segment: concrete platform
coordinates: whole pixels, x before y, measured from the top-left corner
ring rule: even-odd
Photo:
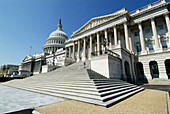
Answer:
[[[1,114],[7,113],[14,112],[27,109],[33,108],[50,104],[59,102],[64,101],[64,99],[50,96],[45,95],[31,92],[26,91],[10,87],[5,86],[0,84],[0,114]]]

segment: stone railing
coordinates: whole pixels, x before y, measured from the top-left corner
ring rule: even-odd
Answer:
[[[112,55],[112,56],[120,58],[120,56],[116,53],[110,50],[103,50],[101,51],[96,51],[91,53],[93,57],[94,56],[98,56],[98,54],[102,55],[105,54]]]
[[[143,7],[131,12],[130,13],[131,16],[135,14],[148,9],[155,6],[159,5],[163,3],[166,3],[165,0],[161,0],[157,1],[148,5]]]

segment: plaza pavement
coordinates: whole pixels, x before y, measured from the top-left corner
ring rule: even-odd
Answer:
[[[91,104],[89,104],[77,101],[69,100],[65,100],[65,101],[49,105],[36,108],[34,109],[37,111],[43,114],[166,114],[168,113],[167,106],[167,99],[166,92],[157,90],[145,89],[147,90],[142,91],[131,97],[108,108]]]
[[[30,109],[41,106],[50,104],[59,102],[64,101],[64,99],[50,96],[40,94],[26,91],[10,87],[5,86],[0,84],[0,114],[8,113],[17,111],[21,110]]]
[[[0,85],[0,114],[4,114],[5,113],[28,109],[34,109],[35,107],[35,111],[37,111],[43,114],[166,114],[168,113],[167,106],[167,99],[166,92],[164,91],[155,90],[147,89],[141,92],[140,92],[133,96],[108,108],[91,104],[86,103],[72,100],[63,100],[65,99],[50,96],[34,93],[18,89]]]

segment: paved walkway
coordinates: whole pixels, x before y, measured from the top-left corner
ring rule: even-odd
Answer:
[[[147,89],[127,99],[108,108],[103,107],[91,104],[70,100],[68,100],[61,102],[49,105],[36,108],[36,112],[37,111],[43,114],[167,114],[167,108],[166,93],[167,92],[163,91],[154,90]]]
[[[62,101],[64,101],[64,99],[59,98],[45,95],[34,93],[18,89],[17,89],[10,87],[5,86],[0,84],[0,114],[9,113],[9,112],[13,112],[26,109],[33,108],[46,105]]]

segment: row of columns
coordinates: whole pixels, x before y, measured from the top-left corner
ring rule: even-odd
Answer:
[[[161,48],[160,45],[158,37],[157,30],[154,18],[151,18],[151,26],[153,33],[153,35],[155,43],[155,50],[159,50]],[[125,41],[126,49],[130,51],[132,51],[132,46],[131,48],[132,43],[129,39],[129,34],[127,22],[125,22],[123,23],[124,29]],[[143,23],[139,22],[138,25],[140,41],[141,45],[142,53],[146,53],[146,47],[145,40],[143,32],[142,24]],[[116,26],[113,26],[114,38],[114,45],[117,45],[118,43],[118,37],[120,37],[117,31],[117,30]],[[100,55],[100,36],[99,32],[96,33],[97,39],[96,37],[97,47],[97,55]],[[84,44],[83,42],[83,55],[82,60],[86,60],[86,38],[88,37],[84,37],[83,40]],[[169,37],[170,35],[170,23],[169,16],[167,13],[165,16],[165,19],[168,31]],[[111,41],[111,35],[108,35],[108,29],[105,29],[104,32],[104,37],[106,38],[106,42],[108,42],[109,39]],[[92,43],[92,35],[88,36],[90,37],[90,43],[89,58],[91,58],[92,48],[93,44]],[[78,51],[77,60],[80,61],[80,40],[76,41],[78,42]],[[75,59],[75,42],[73,45],[73,59]],[[107,48],[113,44],[110,42],[109,41],[109,45],[105,45],[107,46]],[[69,51],[70,55],[69,53],[69,58],[71,58],[71,51]],[[101,39],[102,41],[103,43],[103,38]],[[101,47],[103,50],[103,45]],[[71,50],[71,49],[72,48],[68,49]],[[170,38],[169,41],[170,42]],[[168,44],[170,45],[170,43]],[[169,45],[168,47],[170,47]]]
[[[58,48],[56,47],[48,47],[43,50],[48,53],[49,53],[53,51],[56,52]]]
[[[157,30],[154,18],[151,18],[151,26],[152,30],[155,43],[155,50],[157,50],[161,48],[160,45],[158,37]],[[141,46],[142,52],[143,53],[147,52],[146,51],[145,39],[144,38],[142,26],[141,22],[139,23],[138,24],[139,32]],[[170,23],[169,16],[167,13],[165,16],[165,19],[168,31],[168,36],[170,36]],[[169,41],[170,43],[170,38]]]
[[[96,35],[97,39],[96,37],[97,49],[97,55],[100,55],[100,44],[101,46],[101,49],[104,49],[103,44],[102,46],[101,43],[102,41],[103,43],[103,38],[100,37],[100,32],[97,32]],[[129,50],[130,50],[129,41],[128,27],[126,22],[122,25],[124,25],[125,37],[126,49]],[[112,41],[112,36],[110,33],[108,36],[108,29],[104,30],[104,38],[106,38],[106,42],[110,41],[109,44],[106,45],[108,49],[109,45],[111,47],[112,45],[111,39]],[[86,57],[86,41],[87,37],[84,37],[83,40],[83,54],[82,59],[84,62],[87,58]],[[118,45],[118,37],[116,25],[113,27],[114,37],[114,45]],[[89,60],[90,59],[92,55],[91,55],[93,48],[92,50],[93,44],[92,45],[93,36],[91,35],[89,36],[90,40],[90,44],[89,42],[90,45],[89,54],[90,52],[89,56]],[[78,61],[80,61],[80,40],[77,40],[78,49],[77,60]],[[73,43],[73,56],[72,58],[75,59],[75,40]],[[66,47],[66,58],[67,56],[67,48],[69,48],[69,56],[67,57],[71,58],[71,46],[70,47]]]

